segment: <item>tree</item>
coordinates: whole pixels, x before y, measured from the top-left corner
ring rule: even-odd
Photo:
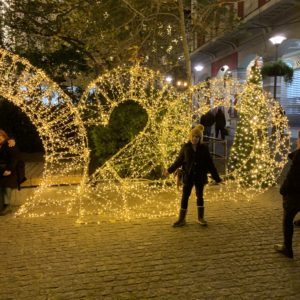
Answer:
[[[277,60],[279,61],[264,64],[261,71],[263,77],[268,76],[274,77],[283,76],[286,83],[291,83],[293,79],[293,72],[294,74],[293,68],[288,65],[284,62],[280,60]]]
[[[10,0],[2,10],[1,29],[2,27],[1,43],[3,47],[28,58],[32,64],[45,70],[49,77],[56,81],[73,97],[73,90],[66,87],[74,85],[79,86],[84,89],[85,85],[106,69],[110,69],[118,65],[138,62],[151,68],[166,72],[184,63],[188,80],[191,84],[191,69],[189,44],[195,32],[202,35],[218,34],[232,28],[234,21],[232,7],[239,0],[148,0],[146,6],[144,0]],[[177,60],[183,56],[184,60]]]
[[[6,8],[2,23],[6,31],[6,37],[2,39],[2,45],[20,54],[33,53],[43,53],[44,62],[50,61],[49,56],[65,47],[81,54],[84,61],[86,61],[90,68],[84,71],[89,74],[94,71],[90,76],[84,76],[78,70],[74,76],[82,82],[89,80],[103,70],[125,63],[131,63],[138,60],[152,68],[167,71],[179,64],[178,58],[184,54],[187,76],[190,82],[191,70],[189,54],[189,44],[194,32],[201,34],[216,34],[232,28],[234,21],[232,4],[239,0],[150,0],[146,6],[144,0],[70,0],[66,1],[46,0],[11,0],[10,5]],[[82,64],[81,60],[73,63]]]
[[[269,157],[271,157],[270,148],[268,137],[269,115],[267,99],[262,88],[262,77],[256,61],[252,68],[244,90],[239,96],[239,120],[230,153],[229,164],[229,173],[237,173],[240,181],[239,183],[244,187],[253,187],[258,189],[263,188],[272,184],[274,179],[270,173],[270,162]]]
[[[52,52],[43,52],[29,51],[24,53],[23,56],[29,60],[31,64],[39,68],[44,70],[52,80],[60,84],[60,86],[66,91],[64,92],[70,93],[70,91],[66,89],[66,86],[73,87],[73,81],[79,76],[84,76],[84,74],[90,72],[91,70],[83,53],[75,49],[72,46],[62,45],[59,49],[55,50]],[[69,96],[73,96],[72,94]]]

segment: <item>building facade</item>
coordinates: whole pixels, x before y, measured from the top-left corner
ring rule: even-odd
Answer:
[[[286,84],[280,76],[277,80],[276,89],[277,90],[276,97],[281,103],[289,119],[291,125],[300,126],[300,11],[300,0],[245,0],[234,4],[235,14],[240,18],[241,24],[231,32],[214,36],[196,36],[191,47],[191,58],[193,66],[201,64],[203,68],[200,73],[193,69],[193,74],[194,84],[204,80],[208,77],[221,77],[230,72],[233,77],[237,78],[241,81],[245,81],[255,60],[259,59],[262,63],[273,61],[277,58],[282,60],[294,69],[294,76],[292,84]],[[265,78],[263,84],[264,89],[272,93],[274,89],[274,78]],[[268,39],[276,35],[283,35],[286,39],[280,45],[274,46]]]

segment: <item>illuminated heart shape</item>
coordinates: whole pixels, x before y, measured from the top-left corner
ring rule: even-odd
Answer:
[[[40,70],[36,69],[26,60],[5,50],[1,50],[1,60],[0,64],[2,77],[0,92],[3,96],[23,110],[37,129],[42,141],[45,151],[45,167],[43,179],[37,192],[35,199],[28,202],[22,208],[20,213],[29,213],[35,206],[53,204],[61,205],[62,199],[47,199],[43,193],[50,184],[66,184],[80,181],[79,196],[85,193],[86,189],[85,183],[89,158],[89,150],[87,146],[87,138],[83,121],[67,95]],[[114,93],[114,98],[108,99],[107,106],[98,106],[96,112],[98,120],[92,117],[93,122],[107,123],[110,115],[116,105],[128,100],[133,100],[139,103],[148,113],[148,122],[142,133],[138,135],[136,139],[122,149],[91,177],[90,182],[95,183],[102,177],[115,180],[119,179],[116,169],[119,162],[127,160],[130,166],[136,164],[137,168],[133,168],[132,178],[136,177],[141,178],[156,165],[161,164],[160,155],[155,155],[149,158],[149,153],[153,153],[153,147],[156,138],[152,131],[157,130],[156,118],[158,112],[166,109],[166,103],[173,100],[176,93],[167,85],[158,88],[161,83],[158,73],[137,66],[129,69],[127,73],[120,69],[115,70],[104,75],[91,83],[85,95],[90,92],[90,87],[94,85],[101,87],[104,95],[108,89]],[[146,163],[135,164],[134,156],[128,155],[129,149],[136,151],[149,149],[142,158]],[[84,104],[82,100],[80,107],[80,112],[87,112],[91,107]],[[110,79],[118,75],[119,80],[114,85],[110,85]],[[67,211],[73,205],[68,202]],[[121,180],[123,185],[125,180]],[[41,211],[40,215],[45,213]]]
[[[164,159],[164,150],[159,143],[163,120],[168,111],[169,107],[177,103],[182,102],[183,95],[179,94],[173,87],[165,83],[162,77],[159,73],[143,67],[136,65],[130,68],[118,68],[104,74],[98,78],[89,85],[80,101],[79,108],[84,123],[90,125],[107,125],[113,110],[121,104],[129,100],[136,102],[147,112],[148,118],[145,128],[128,144],[121,149],[101,166],[90,178],[90,184],[87,193],[91,194],[90,198],[95,200],[98,204],[102,203],[102,207],[99,211],[111,209],[113,205],[111,198],[120,199],[118,209],[124,209],[128,202],[128,197],[131,198],[138,196],[144,199],[143,203],[148,202],[150,197],[145,197],[141,190],[146,187],[141,187],[138,182],[144,182],[150,179],[156,173],[156,178],[161,177],[162,168],[165,164]],[[122,177],[120,170],[126,170],[126,177]],[[160,183],[163,182],[160,178]]]

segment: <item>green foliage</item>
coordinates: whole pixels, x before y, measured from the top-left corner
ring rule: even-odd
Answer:
[[[38,51],[34,52],[28,51],[21,54],[27,58],[34,66],[41,69],[53,80],[60,84],[69,80],[73,80],[80,75],[90,71],[88,64],[84,55],[81,51],[71,46],[61,45],[62,46],[58,49],[51,52],[44,52]]]
[[[134,101],[129,100],[122,103],[112,112],[108,126],[97,126],[92,130],[90,135],[94,154],[97,158],[97,164],[101,165],[117,152],[119,150],[135,138],[140,131],[144,128],[147,122],[147,113],[143,108]]]
[[[193,22],[199,33],[199,28],[201,33],[212,38],[223,33],[227,32],[231,30],[238,25],[239,21],[235,10],[234,9],[234,5],[229,5],[235,3],[233,2],[240,2],[234,0],[229,4],[229,1],[211,0],[199,0],[194,3],[195,16]]]
[[[277,60],[279,61],[264,64],[264,65],[261,70],[262,75],[263,77],[268,76],[283,76],[286,83],[291,83],[293,79],[293,68],[292,68],[282,61],[281,60]]]
[[[173,56],[177,60],[181,49],[177,46],[180,42],[177,20],[177,5],[160,1],[152,1],[146,6],[144,0],[125,1],[121,0],[95,1],[85,0],[80,1],[76,0],[63,1],[51,0],[38,0],[32,1],[14,0],[6,14],[3,23],[9,30],[14,49],[18,53],[24,52],[43,53],[56,51],[66,45],[82,52],[91,67],[97,73],[102,70],[118,65],[122,62],[129,62],[138,59],[145,59],[157,67],[161,66],[161,59],[164,55],[167,61]],[[172,54],[165,51],[172,45]],[[13,37],[18,36],[17,43]],[[178,41],[173,41],[175,37]],[[6,43],[10,43],[8,38]]]
[[[178,58],[183,52],[183,32],[179,20],[179,10],[178,1],[170,0],[154,0],[150,1],[140,0],[108,0],[102,1],[78,0],[59,1],[55,0],[15,0],[10,2],[9,10],[5,10],[5,17],[1,21],[3,29],[5,25],[6,40],[1,42],[4,47],[22,55],[26,53],[37,55],[42,52],[41,57],[46,57],[43,67],[47,68],[50,63],[54,60],[53,70],[57,62],[57,71],[51,72],[55,78],[66,72],[60,62],[63,56],[58,53],[58,57],[52,54],[60,51],[65,47],[79,52],[92,70],[97,74],[104,70],[109,69],[121,63],[129,64],[138,60],[154,69],[158,69],[164,72],[169,71],[173,66],[178,65]],[[232,29],[234,12],[232,5],[228,5],[227,1],[213,0],[207,0],[195,1],[193,9],[195,13],[191,16],[191,0],[186,0],[184,4],[184,22],[188,38],[192,37],[194,32],[208,36]],[[80,67],[81,63],[75,56],[73,64]],[[76,72],[76,77],[84,79],[83,75]],[[71,67],[69,74],[74,73]],[[67,63],[68,68],[73,66]],[[84,70],[85,73],[91,70]],[[238,2],[234,0],[230,2]]]
[[[19,147],[21,151],[26,152],[39,152],[44,151],[39,135],[36,129],[27,116],[20,109],[10,102],[0,97],[0,128],[4,129],[10,136],[15,138]]]

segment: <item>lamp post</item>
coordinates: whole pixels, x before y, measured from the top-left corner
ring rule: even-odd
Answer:
[[[194,67],[194,71],[193,82],[194,80],[193,84],[196,84],[196,73],[197,73],[201,72],[204,68],[204,66],[200,64],[196,64]],[[192,96],[192,112],[193,114],[194,106],[194,105],[199,104],[195,101],[197,100],[193,97],[195,96]]]
[[[173,79],[169,74],[168,77],[167,75],[165,79],[166,81],[166,82],[170,84],[171,82],[172,84]]]
[[[195,65],[194,69],[198,72],[202,71],[204,67],[201,65]]]
[[[278,48],[281,43],[285,40],[286,40],[286,37],[279,35],[272,37],[268,40],[275,46],[275,62],[277,61],[278,57]],[[274,90],[273,95],[274,99],[276,99],[277,85],[277,77],[275,74],[274,79]]]
[[[202,65],[198,64],[194,66],[194,69],[196,73],[197,73],[201,72],[204,68]],[[194,85],[196,82],[195,83],[196,80],[196,75],[194,72]]]

